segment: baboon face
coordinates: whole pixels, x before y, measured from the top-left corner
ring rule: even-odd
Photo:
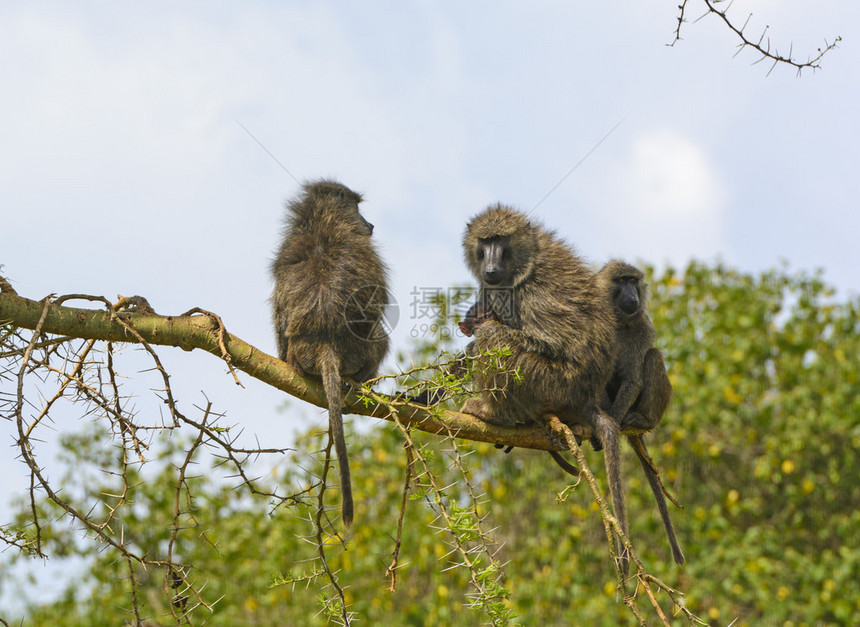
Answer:
[[[374,225],[366,220],[359,212],[358,215],[360,232],[364,232],[367,236],[371,236],[374,229]]]
[[[600,274],[610,279],[610,295],[612,304],[618,314],[633,317],[642,312],[646,304],[647,294],[647,285],[644,281],[644,275],[637,267],[618,261],[613,261],[606,265]]]
[[[478,238],[477,258],[480,263],[481,279],[484,283],[490,286],[499,286],[512,275],[509,266],[511,255],[509,236],[495,236],[487,238]]]
[[[354,226],[355,232],[360,235],[372,236],[374,225],[365,219],[361,214],[358,207],[358,203],[361,202],[361,196],[347,189],[348,194],[344,193],[334,193],[331,198],[336,203],[343,219],[348,223]]]
[[[365,219],[361,214],[358,207],[358,203],[349,198],[345,198],[335,197],[333,200],[337,203],[336,207],[340,215],[340,219],[346,224],[348,224],[357,235],[371,237],[374,229],[374,225]]]
[[[463,240],[467,266],[485,287],[509,287],[518,285],[530,273],[537,248],[536,229],[524,214],[497,204],[487,209],[472,220],[467,227]]]
[[[640,304],[639,291],[639,280],[635,277],[627,276],[617,278],[614,282],[615,291],[614,300],[618,308],[626,314],[632,315],[638,312]]]

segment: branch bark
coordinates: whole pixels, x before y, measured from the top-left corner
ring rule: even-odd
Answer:
[[[148,344],[177,347],[187,351],[201,349],[223,359],[222,340],[230,365],[259,380],[293,396],[322,408],[328,407],[322,383],[304,377],[289,365],[229,333],[220,336],[217,322],[207,314],[164,316],[153,313],[139,313],[69,307],[52,301],[40,330],[46,333],[75,338],[116,342],[139,343],[141,339]],[[346,398],[345,407],[348,413],[375,417],[393,421],[398,418],[402,424],[431,434],[452,435],[458,438],[540,450],[559,451],[567,450],[567,445],[540,425],[523,426],[512,428],[489,425],[469,415],[451,411],[437,412],[379,394],[373,394],[378,403],[370,405],[352,391]],[[4,279],[0,276],[0,322],[7,322],[19,328],[36,329],[44,308],[44,301],[36,301],[19,296]],[[69,295],[59,299],[63,301],[79,298],[109,302],[105,299],[79,295]],[[587,439],[591,434],[587,427],[573,427],[576,434]]]

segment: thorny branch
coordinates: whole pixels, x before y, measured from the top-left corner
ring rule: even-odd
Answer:
[[[351,615],[349,611],[343,588],[339,583],[335,572],[331,570],[325,553],[327,530],[333,529],[333,521],[329,518],[324,499],[326,488],[328,484],[327,478],[332,466],[332,456],[333,438],[329,437],[324,453],[324,459],[314,518],[315,542],[318,553],[319,560],[331,586],[336,592],[336,606],[332,607],[331,601],[327,600],[326,605],[330,618],[334,618],[339,623],[346,626],[351,624]]]
[[[397,524],[397,531],[394,548],[392,552],[392,561],[386,570],[385,577],[390,579],[389,591],[394,592],[396,588],[397,574],[399,556],[402,543],[402,532],[408,498],[414,472],[414,457],[413,448],[407,441],[403,444],[407,459],[400,511]]]
[[[765,26],[760,36],[756,39],[747,36],[746,32],[752,14],[749,14],[741,27],[736,26],[736,22],[727,15],[733,3],[731,1],[724,10],[717,8],[716,4],[721,4],[726,0],[702,0],[706,7],[706,12],[694,21],[698,21],[708,15],[716,15],[733,32],[740,41],[736,55],[748,47],[756,51],[761,56],[754,64],[767,60],[773,63],[767,74],[768,76],[778,64],[784,64],[795,68],[799,76],[803,69],[820,69],[820,60],[841,42],[841,37],[837,36],[832,42],[824,41],[824,47],[817,48],[815,56],[810,55],[805,62],[797,60],[793,54],[793,46],[791,46],[787,55],[783,55],[774,47],[772,48],[768,34],[769,26]],[[689,0],[682,0],[678,7],[677,24],[674,35],[674,40],[668,45],[672,46],[680,40],[682,27],[686,21],[686,13]]]
[[[16,447],[29,473],[30,530],[2,531],[0,541],[27,554],[44,557],[45,527],[37,496],[40,492],[93,537],[112,550],[128,565],[129,611],[136,624],[144,624],[138,569],[164,568],[164,594],[171,600],[166,610],[177,624],[192,624],[191,615],[199,607],[210,613],[216,601],[204,600],[202,586],[191,578],[192,565],[177,557],[175,548],[181,532],[198,526],[188,470],[202,448],[208,448],[221,463],[231,464],[246,490],[269,498],[275,505],[293,503],[300,495],[284,496],[260,487],[247,473],[248,462],[254,455],[287,453],[288,448],[240,448],[229,428],[220,426],[209,402],[199,420],[187,416],[178,409],[167,373],[152,345],[127,321],[130,314],[120,311],[130,303],[128,298],[113,306],[105,298],[77,295],[42,299],[29,339],[7,322],[17,323],[15,313],[8,308],[8,297],[18,298],[4,280],[0,279],[0,318],[5,324],[0,335],[0,356],[3,360],[0,378],[15,381],[14,392],[0,391],[0,417],[13,421],[17,430]],[[76,404],[84,414],[103,418],[120,451],[116,469],[103,468],[119,485],[102,493],[95,506],[78,506],[75,497],[57,489],[49,478],[37,452],[40,430],[51,422],[54,411],[63,402]],[[169,420],[159,423],[145,423],[128,406],[129,398],[121,393],[114,341],[107,338],[104,350],[98,348],[97,339],[78,340],[73,332],[58,338],[48,335],[52,313],[66,308],[61,303],[74,298],[103,303],[106,312],[88,311],[87,315],[103,312],[105,321],[122,329],[129,339],[141,344],[152,360],[164,386],[156,392],[167,407]],[[131,503],[130,494],[136,484],[132,466],[146,464],[146,454],[156,433],[190,428],[196,436],[177,471],[170,536],[165,549],[153,547],[134,548],[133,539],[125,537],[120,512]],[[29,393],[28,378],[34,374],[43,387],[57,381],[53,394]],[[39,406],[31,404],[38,395],[42,399]]]
[[[177,622],[196,607],[188,607],[188,597],[181,594],[191,592],[197,599],[197,603],[211,611],[211,605],[205,602],[200,593],[187,578],[190,566],[178,565],[174,560],[174,550],[180,530],[189,527],[197,527],[197,522],[194,516],[193,494],[186,481],[188,468],[193,462],[196,451],[204,444],[205,431],[202,427],[198,432],[195,440],[188,449],[184,460],[178,471],[179,473],[175,489],[173,513],[173,518],[167,552],[167,564],[164,576],[164,591],[168,598],[172,598],[170,613]],[[211,402],[207,407],[200,425],[205,425],[211,412]],[[180,517],[186,518],[181,522]]]
[[[454,562],[454,566],[461,566],[468,570],[471,582],[475,589],[473,607],[484,611],[494,625],[505,625],[511,617],[511,612],[505,602],[511,595],[501,581],[503,574],[502,565],[495,559],[498,548],[481,525],[484,518],[478,511],[480,500],[474,491],[465,465],[453,434],[449,434],[448,441],[451,447],[448,452],[454,466],[459,470],[466,488],[470,506],[464,507],[451,501],[446,486],[441,486],[432,473],[426,457],[413,440],[410,430],[395,417],[396,423],[402,434],[407,448],[421,465],[422,471],[416,474],[416,481],[426,501],[436,513],[441,525],[437,530],[449,532],[451,550],[448,555],[456,557],[460,562]]]

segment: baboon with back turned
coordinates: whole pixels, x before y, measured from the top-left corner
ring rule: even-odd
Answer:
[[[463,242],[467,266],[480,283],[479,302],[486,304],[498,319],[487,321],[474,328],[474,349],[480,354],[507,346],[511,352],[502,369],[485,374],[477,367],[474,377],[484,393],[467,401],[460,410],[493,424],[512,426],[518,423],[541,422],[543,414],[564,412],[566,419],[590,425],[606,449],[605,463],[615,515],[625,533],[627,529],[626,511],[622,489],[618,440],[620,426],[602,410],[600,404],[612,371],[615,324],[609,304],[600,289],[595,276],[569,246],[524,214],[498,204],[487,209],[468,223]],[[620,546],[621,567],[627,571],[626,551]],[[524,379],[519,385],[510,374],[516,369]]]
[[[600,270],[598,277],[612,307],[616,320],[616,358],[614,370],[607,389],[607,409],[612,417],[623,429],[650,430],[657,426],[671,401],[672,388],[667,375],[662,354],[653,345],[657,334],[647,312],[648,292],[643,273],[636,267],[620,261],[611,261]],[[627,436],[640,461],[656,500],[675,562],[684,565],[685,558],[678,543],[658,475],[653,467],[641,434]]]
[[[371,241],[373,226],[363,218],[358,208],[363,196],[334,181],[321,180],[304,184],[300,197],[288,204],[287,226],[282,243],[270,270],[276,284],[271,298],[279,357],[303,373],[322,380],[328,403],[330,434],[335,446],[341,479],[343,524],[350,526],[353,519],[353,503],[350,474],[342,420],[342,381],[345,376],[361,383],[374,377],[388,350],[388,337],[381,326],[383,312],[388,303],[387,271]]]

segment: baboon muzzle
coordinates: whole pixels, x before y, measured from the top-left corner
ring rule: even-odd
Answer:
[[[637,312],[639,308],[639,299],[636,287],[631,284],[626,284],[621,288],[621,292],[617,300],[618,307],[626,314],[631,315]]]
[[[483,245],[482,278],[487,285],[496,285],[500,284],[506,275],[506,271],[504,261],[504,247],[501,242],[495,241]]]

